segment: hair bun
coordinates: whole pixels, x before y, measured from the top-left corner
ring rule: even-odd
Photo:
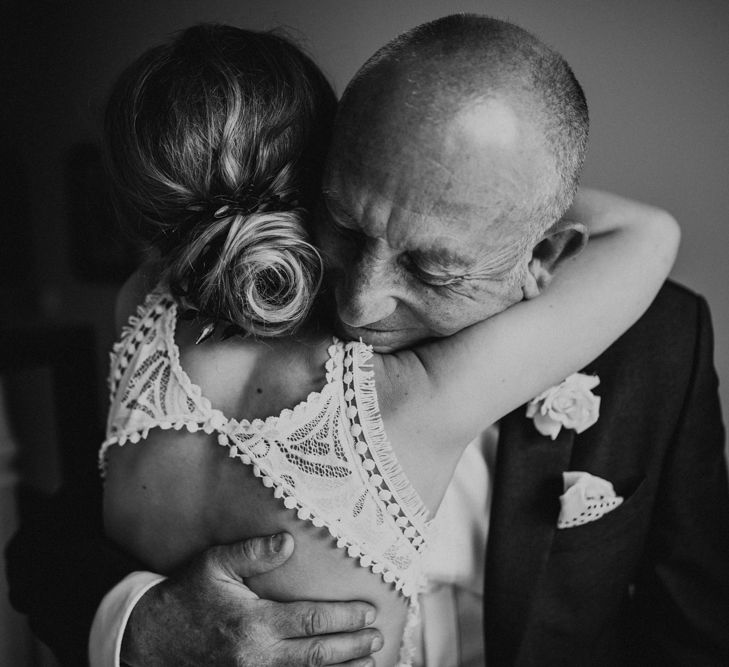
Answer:
[[[301,208],[287,211],[256,212],[248,214],[234,211],[228,216],[216,217],[188,239],[169,266],[167,277],[172,290],[184,292],[197,308],[214,317],[226,320],[254,334],[270,337],[288,334],[301,324],[310,310],[321,280],[322,264],[318,251],[309,243],[305,233]]]

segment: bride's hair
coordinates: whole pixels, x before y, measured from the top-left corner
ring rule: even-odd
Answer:
[[[174,294],[209,318],[226,320],[254,334],[268,336],[287,334],[303,321],[310,309],[321,279],[321,259],[308,238],[309,213],[316,199],[336,103],[331,87],[316,65],[295,46],[278,34],[249,31],[228,26],[203,24],[184,30],[170,43],[150,49],[124,71],[112,92],[105,115],[106,152],[115,203],[123,223],[139,238],[160,253],[165,280]]]

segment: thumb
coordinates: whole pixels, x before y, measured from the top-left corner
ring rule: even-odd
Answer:
[[[294,542],[291,535],[283,532],[268,536],[251,538],[227,545],[217,546],[212,549],[216,565],[232,578],[240,580],[270,571],[282,565],[292,555],[294,548]]]

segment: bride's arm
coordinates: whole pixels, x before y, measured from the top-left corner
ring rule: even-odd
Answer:
[[[410,350],[376,357],[380,399],[391,438],[455,450],[456,460],[463,446],[487,426],[593,360],[633,324],[648,307],[673,265],[680,237],[678,225],[670,215],[658,209],[594,190],[580,195],[567,216],[587,224],[591,238],[583,252],[560,267],[548,289],[539,298],[523,301],[494,317],[470,327],[450,337],[423,344]]]

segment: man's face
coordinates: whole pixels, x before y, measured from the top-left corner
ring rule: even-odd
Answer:
[[[519,200],[527,197],[533,184],[534,162],[521,149],[515,119],[491,108],[487,113],[498,140],[483,131],[483,114],[479,111],[476,137],[468,117],[450,126],[434,148],[426,142],[414,141],[393,151],[377,140],[366,150],[333,157],[324,182],[323,199],[317,221],[317,239],[328,267],[328,280],[334,291],[339,327],[344,337],[364,340],[380,352],[396,350],[429,338],[447,336],[500,312],[522,299],[523,276],[531,253],[525,243],[527,225],[513,219],[519,215]]]
[[[363,204],[379,210],[379,214],[350,215],[345,204],[327,195],[320,220],[319,244],[324,250],[329,265],[328,280],[334,289],[340,331],[348,339],[361,339],[382,352],[408,347],[427,338],[447,336],[500,312],[521,299],[521,287],[512,278],[511,266],[473,277],[468,272],[487,251],[488,238],[474,226],[465,225],[454,230],[454,226],[439,218],[428,218],[400,207],[394,202],[380,199],[377,194],[365,187],[354,193]]]

